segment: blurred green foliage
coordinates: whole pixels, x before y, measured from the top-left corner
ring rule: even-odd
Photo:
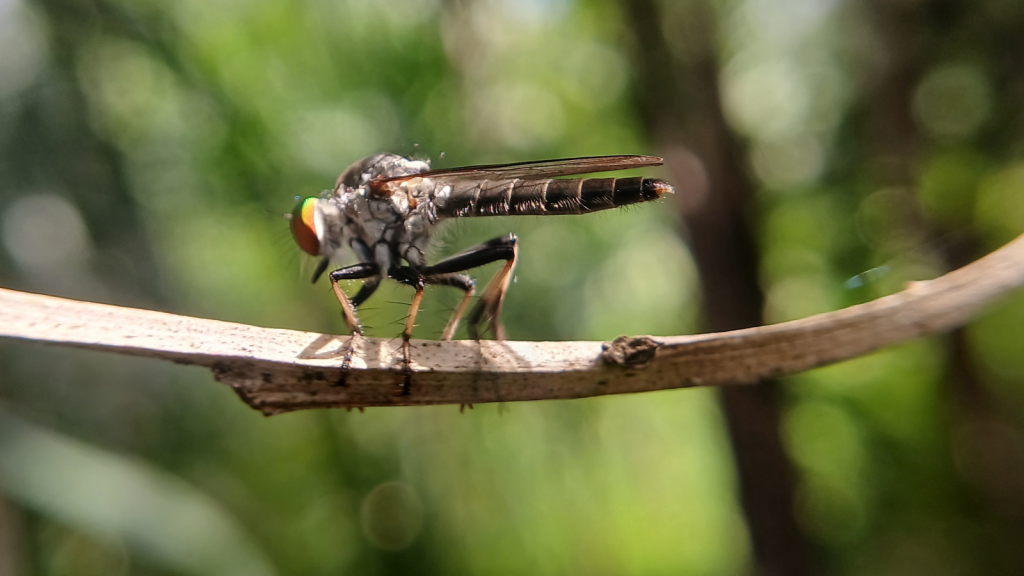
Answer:
[[[324,283],[311,285],[283,218],[296,197],[319,194],[351,161],[384,150],[431,159],[436,167],[593,154],[658,153],[638,125],[632,71],[633,32],[612,0],[394,0],[258,0],[250,1],[2,0],[0,14],[0,280],[4,287],[283,328],[343,333],[337,302]],[[694,390],[569,402],[498,406],[310,412],[263,419],[202,370],[4,341],[0,346],[0,552],[13,574],[435,573],[542,574],[742,574],[750,567],[750,545],[737,498],[731,454],[713,391]],[[917,80],[906,108],[920,144],[911,178],[892,183],[888,161],[857,125],[874,94],[872,68],[889,56],[876,47],[870,3],[733,1],[717,3],[723,102],[731,125],[748,146],[749,169],[761,188],[757,217],[769,321],[789,320],[875,298],[947,269],[942,246],[966,233],[984,252],[1024,231],[1024,175],[1020,83],[1002,73],[999,50],[939,53]],[[791,379],[782,436],[799,472],[797,519],[817,548],[822,571],[836,574],[968,574],[1006,570],[992,558],[1013,525],[1015,509],[993,510],[983,488],[995,481],[1019,508],[1024,481],[1022,299],[1019,295],[968,328],[965,338],[999,418],[973,422],[950,390],[947,340],[917,342]],[[510,339],[610,339],[622,333],[677,334],[698,329],[697,272],[679,233],[675,204],[671,201],[587,217],[500,218],[453,222],[438,236],[435,258],[512,230],[520,235],[522,260],[504,310]],[[362,315],[373,336],[397,337],[411,291],[388,284],[368,302]],[[437,337],[458,294],[429,288],[416,336]],[[664,35],[681,55],[688,47],[674,3],[664,1]],[[990,2],[983,13],[1011,30],[1024,16],[1013,2]],[[996,437],[1005,472],[976,447]]]

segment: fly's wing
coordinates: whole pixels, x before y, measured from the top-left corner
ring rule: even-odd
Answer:
[[[661,165],[662,158],[650,156],[601,156],[496,165],[472,166],[453,169],[422,172],[414,175],[372,180],[369,183],[371,194],[388,197],[407,184],[418,189],[419,198],[428,200],[428,208],[433,218],[480,216],[580,214],[654,200],[672,191],[672,187],[661,180],[637,177],[625,178],[588,178],[556,179],[556,177]]]
[[[467,180],[533,180],[608,171],[613,171],[662,165],[663,159],[658,157],[637,155],[618,155],[614,156],[599,156],[489,165],[481,165],[428,171],[412,175],[384,179],[377,182],[378,186],[413,178],[429,178],[440,185]]]

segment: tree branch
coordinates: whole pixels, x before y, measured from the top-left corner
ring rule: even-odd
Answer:
[[[163,359],[211,368],[217,380],[232,386],[245,402],[268,415],[306,408],[454,404],[576,398],[687,387],[753,383],[860,356],[879,348],[962,325],[996,298],[1024,284],[1024,239],[1023,235],[988,256],[934,280],[912,283],[906,290],[867,303],[782,324],[710,334],[656,338],[619,338],[616,342],[412,341],[413,376],[410,395],[400,395],[403,376],[399,343],[375,338],[360,339],[344,386],[339,386],[342,348],[349,337],[266,328],[72,300],[0,289],[0,336]]]

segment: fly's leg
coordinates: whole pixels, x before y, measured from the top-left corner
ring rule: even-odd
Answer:
[[[376,291],[380,284],[381,279],[380,276],[375,276],[366,280],[358,292],[350,301],[351,307],[354,312]],[[358,331],[353,331],[344,348],[345,350],[342,367],[342,376],[338,384],[344,386],[356,342],[363,336],[361,326]]]
[[[504,339],[504,331],[499,322],[500,314],[506,292],[510,283],[518,254],[518,240],[515,234],[510,234],[486,242],[476,247],[446,259],[434,265],[424,268],[423,273],[429,276],[463,271],[501,260],[506,260],[505,264],[487,285],[480,300],[470,314],[468,328],[470,336],[474,339],[479,339],[479,324],[486,320],[497,339]]]
[[[446,341],[452,339],[457,328],[460,320],[475,292],[475,282],[468,275],[451,273],[453,274],[437,274],[425,277],[425,283],[428,285],[441,285],[455,287],[464,291],[464,296],[453,312],[441,336],[441,340]]]
[[[468,275],[453,273],[425,277],[428,285],[445,285],[459,288],[463,290],[465,294],[463,298],[452,314],[448,322],[442,335],[442,340],[451,340],[458,326],[459,321],[468,305],[475,291],[475,283]],[[473,404],[460,404],[460,415],[466,408],[473,409]]]
[[[362,328],[356,314],[357,307],[369,297],[377,288],[379,284],[379,267],[372,263],[361,263],[331,271],[329,275],[332,288],[342,307],[344,321],[349,329],[351,334],[344,346],[344,355],[341,369],[342,373],[338,385],[344,386],[345,384],[353,353],[357,339],[362,337]],[[371,278],[361,288],[354,299],[350,301],[348,297],[340,287],[339,282],[345,280],[353,280]]]
[[[379,267],[372,263],[360,263],[332,271],[329,275],[332,288],[342,307],[344,320],[352,335],[362,335],[362,329],[355,312],[356,307],[340,287],[339,282],[346,280],[353,280],[370,278],[379,274]],[[376,288],[376,284],[368,282],[357,296],[361,304]],[[369,285],[369,293],[363,293]]]
[[[474,291],[474,281],[468,276],[461,274],[440,274],[428,276],[424,276],[411,267],[393,267],[389,274],[390,277],[402,283],[410,285],[416,289],[405,324],[402,334],[402,347],[405,376],[403,387],[403,394],[409,394],[411,383],[411,354],[410,343],[412,332],[426,285],[445,285],[460,288],[465,292],[465,296],[456,309],[448,323],[442,336],[442,340],[449,340],[457,327],[459,319],[463,313]]]
[[[445,328],[441,338],[444,341],[451,340],[458,326],[459,322],[475,291],[475,282],[467,275],[453,273],[426,277],[426,283],[430,285],[445,285],[458,288],[464,290],[464,296],[452,314]],[[467,406],[472,410],[473,404],[460,404],[460,413],[462,413]]]
[[[381,280],[381,276],[375,276],[366,280],[357,293],[351,300],[352,307],[357,310],[377,289],[379,287]]]
[[[496,261],[505,260],[505,264],[488,285],[480,301],[470,316],[469,333],[474,339],[478,339],[477,325],[486,317],[497,339],[502,339],[504,334],[498,320],[505,293],[512,276],[518,250],[516,235],[510,234],[486,242],[476,247],[419,270],[409,267],[392,267],[388,272],[388,276],[402,283],[410,285],[416,289],[402,335],[403,339],[402,349],[405,368],[404,394],[408,394],[411,386],[411,366],[410,341],[425,285],[430,284],[448,285],[463,289],[466,293],[446,327],[442,337],[447,340],[451,338],[466,307],[475,289],[475,283],[467,276],[457,273]]]
[[[483,293],[480,300],[474,308],[468,319],[468,325],[470,336],[475,339],[479,339],[478,326],[486,318],[494,335],[495,339],[500,340],[506,339],[504,329],[500,322],[500,315],[506,293],[512,278],[518,254],[518,247],[517,238],[513,233],[506,238],[498,239],[506,242],[496,247],[503,249],[506,261],[504,265],[488,284]]]
[[[411,360],[410,343],[412,332],[422,299],[426,280],[422,274],[410,267],[396,267],[391,268],[388,274],[392,279],[414,287],[416,291],[414,295],[402,334],[402,344],[403,362],[405,375],[403,383],[402,395],[409,395],[411,386]]]

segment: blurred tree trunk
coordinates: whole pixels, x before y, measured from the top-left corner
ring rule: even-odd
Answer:
[[[636,61],[638,98],[645,125],[666,161],[676,186],[691,249],[700,270],[704,303],[704,328],[714,332],[762,325],[763,294],[759,282],[759,253],[754,230],[754,188],[747,175],[741,147],[725,122],[719,96],[715,13],[708,2],[697,0],[675,5],[671,25],[682,28],[666,31],[666,18],[654,0],[633,0],[625,3],[630,17]],[[794,472],[779,438],[779,389],[775,382],[765,382],[757,386],[722,389],[721,397],[737,464],[742,501],[752,541],[756,575],[797,576],[810,573],[807,544],[794,518]]]
[[[3,493],[0,493],[0,576],[15,576],[28,573],[24,551],[26,546],[24,530],[20,511],[6,500]]]
[[[913,113],[916,88],[934,66],[965,61],[982,68],[993,77],[995,99],[1005,98],[1007,110],[1019,109],[1022,84],[1017,78],[1024,62],[1024,28],[1019,18],[1007,18],[992,4],[983,7],[969,1],[927,0],[894,3],[883,0],[865,0],[882,58],[878,67],[868,73],[875,83],[867,95],[860,122],[865,159],[861,164],[876,167],[878,184],[912,194],[927,155],[943,146],[925,135]],[[1024,435],[1013,419],[1000,412],[986,385],[965,329],[961,327],[947,338],[945,381],[948,396],[950,468],[959,460],[960,471],[979,494],[965,501],[981,501],[983,509],[971,513],[989,534],[977,561],[987,569],[1009,574],[1017,573],[1024,560],[1020,537],[1024,530]],[[959,268],[983,254],[974,230],[955,230],[941,224],[928,223],[922,214],[915,214],[909,224],[923,228],[929,243],[938,247],[947,269]],[[987,135],[993,147],[977,141],[969,143],[996,161],[1007,152],[997,144],[1013,139],[998,132],[1011,132],[1020,127],[1011,122]],[[994,62],[977,61],[977,55],[996,55]]]

